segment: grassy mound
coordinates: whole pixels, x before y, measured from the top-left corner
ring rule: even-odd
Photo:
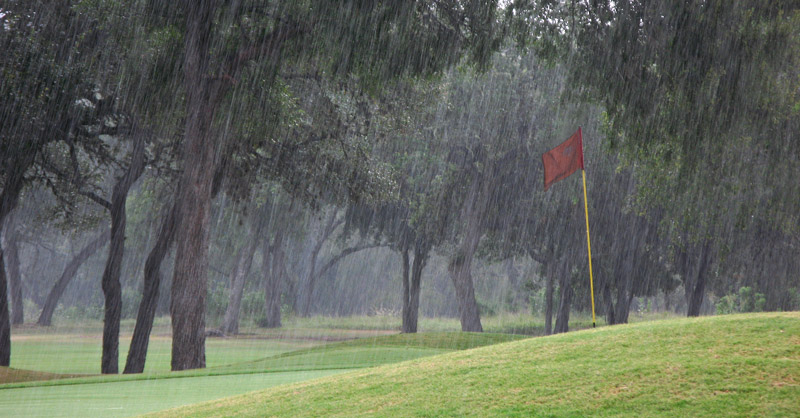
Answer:
[[[373,368],[163,412],[163,416],[535,416],[551,415],[587,416],[620,415],[647,416],[800,416],[800,313],[772,313],[765,314],[721,316],[635,324],[518,341]]]

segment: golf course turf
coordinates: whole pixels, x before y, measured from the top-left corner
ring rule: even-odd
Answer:
[[[286,417],[313,416],[387,416],[453,417],[468,416],[739,416],[800,416],[800,313],[768,313],[660,321],[602,328],[541,338],[534,338],[375,367],[162,412],[154,416],[275,416]]]
[[[133,416],[150,412],[157,416],[342,416],[418,416],[422,417],[499,416],[800,416],[800,312],[736,315],[664,320],[586,330],[540,338],[504,334],[443,332],[387,335],[312,345],[279,340],[277,347],[254,341],[209,341],[220,349],[220,358],[240,359],[235,363],[177,373],[156,371],[139,375],[81,376],[4,368],[0,369],[0,410],[4,416]],[[240,344],[256,346],[268,356],[255,359],[252,352],[242,351]],[[81,350],[65,345],[62,349],[77,360]],[[40,342],[30,338],[24,344],[47,344],[45,336]]]

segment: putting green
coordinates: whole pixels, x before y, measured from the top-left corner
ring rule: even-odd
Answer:
[[[102,336],[97,334],[46,334],[26,335],[12,335],[12,351],[11,368],[65,374],[95,374],[100,372],[100,362],[102,347],[100,343]],[[207,367],[212,367],[255,360],[319,344],[319,342],[299,341],[284,341],[272,339],[244,339],[240,338],[220,339],[208,338],[206,344]],[[171,340],[167,337],[152,337],[149,345],[145,373],[170,371]],[[124,369],[130,336],[122,336],[120,341],[119,371]]]
[[[10,417],[128,417],[194,403],[206,401],[267,388],[283,384],[297,382],[340,373],[345,370],[322,370],[310,371],[209,376],[65,385],[53,386],[43,386],[0,390],[0,415]]]
[[[318,342],[253,339],[231,339],[211,340],[207,346],[209,358],[216,356],[216,361],[238,359],[238,363],[176,373],[154,372],[137,375],[91,376],[44,381],[25,381],[21,379],[0,386],[0,415],[33,417],[84,416],[130,416],[247,393],[283,384],[303,381],[356,369],[398,362],[521,338],[517,336],[493,334],[445,333],[395,335],[338,342],[317,346]],[[92,337],[75,336],[51,335],[18,337],[17,346],[40,348],[17,356],[19,361],[25,361],[43,370],[58,371],[86,371],[96,360],[91,343]],[[167,355],[163,341],[156,340],[150,342],[156,354]],[[42,373],[7,369],[9,375],[27,373],[35,377]],[[290,352],[285,351],[291,347],[300,348]]]

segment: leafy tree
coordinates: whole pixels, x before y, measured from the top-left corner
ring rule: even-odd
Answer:
[[[794,185],[779,176],[763,178],[761,161],[768,161],[767,167],[793,170],[797,148],[789,142],[797,109],[797,29],[798,9],[796,2],[740,2],[733,4],[717,1],[665,2],[655,3],[637,1],[555,2],[534,3],[514,2],[517,34],[548,55],[564,62],[570,73],[569,83],[577,93],[603,105],[607,112],[608,137],[611,148],[621,150],[624,165],[634,166],[638,211],[653,210],[663,216],[659,233],[673,244],[673,264],[684,279],[690,315],[698,315],[709,277],[723,255],[736,219],[723,213],[752,212],[751,203],[769,208],[764,214],[782,229],[797,210],[779,199],[749,200],[741,197],[758,195],[751,187],[753,178],[763,179],[770,186],[793,194]]]
[[[3,190],[0,196],[0,226],[15,206],[24,187],[32,181],[40,181],[50,186],[57,197],[63,198],[65,189],[51,183],[51,178],[45,171],[53,172],[54,162],[63,161],[73,163],[81,157],[81,150],[98,159],[101,164],[106,162],[106,146],[98,133],[88,128],[94,121],[107,115],[110,105],[99,96],[98,103],[87,102],[86,97],[98,97],[94,89],[104,80],[97,67],[109,57],[104,54],[102,29],[95,26],[90,16],[80,13],[67,2],[25,2],[12,1],[4,3],[2,15],[3,26],[0,32],[0,42],[10,55],[0,66],[0,71],[3,81],[0,93],[10,99],[1,104],[0,143],[0,176],[3,180]],[[7,365],[10,353],[7,309],[0,308],[0,364]],[[0,299],[7,300],[4,276],[0,288]],[[75,172],[63,173],[77,180]],[[87,74],[98,75],[97,79],[88,78]]]
[[[379,80],[403,75],[433,72],[456,60],[463,50],[471,48],[479,59],[490,53],[494,22],[494,3],[473,2],[463,8],[433,3],[426,5],[390,5],[353,2],[334,6],[326,2],[310,4],[270,4],[264,7],[246,2],[225,3],[208,0],[197,4],[159,5],[169,21],[181,28],[184,41],[181,79],[186,96],[185,105],[186,123],[182,147],[183,168],[177,191],[176,265],[172,286],[173,353],[171,366],[176,370],[204,367],[204,318],[203,311],[206,283],[209,205],[215,163],[218,156],[214,123],[228,94],[235,91],[234,83],[250,63],[257,63],[272,79],[284,60],[297,59],[335,76],[357,73]],[[231,27],[239,27],[240,31],[227,31]],[[309,45],[321,48],[304,48]]]

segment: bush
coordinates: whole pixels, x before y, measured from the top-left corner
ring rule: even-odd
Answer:
[[[719,299],[715,306],[716,313],[720,315],[725,314],[730,314],[738,311],[734,308],[738,305],[737,297],[734,293],[730,295],[727,295]]]
[[[498,312],[497,311],[496,307],[484,302],[480,300],[477,300],[478,309],[481,316],[482,315],[494,315]]]
[[[245,319],[252,319],[265,318],[265,297],[263,289],[256,291],[250,291],[243,294],[241,303],[240,318]]]
[[[725,314],[741,312],[760,312],[764,311],[766,304],[766,299],[763,293],[754,292],[753,288],[748,286],[744,286],[739,289],[738,293],[733,293],[720,298],[716,304],[715,309],[717,314]]]
[[[207,292],[206,305],[206,313],[208,322],[213,323],[219,322],[222,318],[227,307],[228,301],[228,292],[225,286],[218,286],[209,287]]]
[[[60,305],[55,310],[54,317],[57,317],[72,321],[88,319],[95,320],[99,320],[103,319],[104,313],[104,308],[102,304],[93,304],[89,303],[84,305],[82,304],[74,305],[67,307]]]

